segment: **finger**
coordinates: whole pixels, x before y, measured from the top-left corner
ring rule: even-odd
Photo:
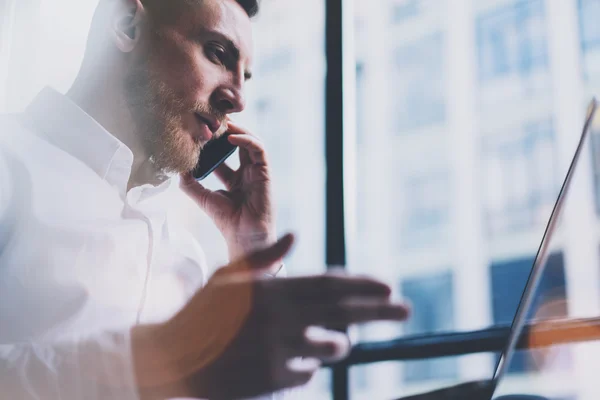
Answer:
[[[246,165],[250,165],[252,164],[252,160],[247,149],[239,147],[239,161],[241,166]]]
[[[339,361],[345,358],[349,355],[351,348],[351,343],[347,334],[340,332],[328,330],[318,327],[310,327],[306,330],[305,339],[305,343],[304,354],[298,354],[304,357],[313,357],[325,362],[331,363]]]
[[[256,138],[260,143],[260,138],[249,131],[234,123],[230,121],[228,123],[228,131],[229,135],[243,135]],[[250,154],[249,150],[243,147],[240,147],[239,152],[239,156],[240,164],[243,165],[252,164],[253,162],[252,158]]]
[[[322,306],[310,306],[297,309],[294,313],[294,319],[297,323],[304,324],[308,326],[315,325],[338,328],[356,324],[377,321],[403,321],[408,318],[410,311],[405,305],[378,301],[366,302],[368,301],[358,301],[351,303],[344,303],[336,305]]]
[[[255,137],[260,140],[260,138],[256,135],[252,133],[248,130],[244,128],[236,123],[229,121],[228,124],[228,133],[238,135],[246,135]]]
[[[217,177],[225,186],[229,190],[234,180],[235,175],[235,171],[225,163],[220,164],[214,171],[214,173]]]
[[[220,198],[212,191],[206,188],[196,180],[193,177],[192,173],[190,171],[189,173],[183,174],[180,185],[183,192],[193,199],[198,205],[210,215],[212,215],[214,210],[218,206],[217,202]]]
[[[306,385],[312,378],[319,368],[320,367],[315,365],[314,367],[309,366],[305,368],[297,368],[301,371],[288,370],[285,377],[279,386],[279,389],[289,389]]]
[[[265,165],[267,164],[266,152],[263,145],[258,138],[250,135],[244,134],[233,134],[228,137],[229,142],[240,147],[240,150],[244,150],[246,151],[250,161],[254,164]]]
[[[257,251],[242,259],[232,263],[232,267],[241,270],[249,270],[255,272],[263,272],[263,270],[269,269],[273,264],[283,259],[290,250],[294,242],[294,236],[291,234],[287,234],[280,239],[274,244],[264,249]]]
[[[391,289],[387,284],[371,278],[346,275],[332,275],[326,274],[324,275],[292,278],[285,282],[285,284],[281,284],[278,291],[283,291],[279,295],[299,304],[320,304],[334,302],[350,297],[370,297],[384,299],[388,299],[391,294]],[[277,286],[278,282],[275,281],[272,283]]]

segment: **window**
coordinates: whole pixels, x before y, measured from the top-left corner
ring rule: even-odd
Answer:
[[[600,86],[600,46],[600,30],[597,22],[600,17],[600,1],[596,0],[578,0],[578,7],[580,27],[580,36],[582,52],[583,75],[588,96],[594,95]],[[591,153],[593,161],[593,169],[595,193],[595,205],[596,211],[600,216],[600,130],[597,123],[592,126],[591,145]]]
[[[444,83],[443,37],[442,33],[437,32],[407,44],[403,41],[398,41],[400,45],[394,53],[393,75],[392,79],[394,93],[399,94],[392,99],[393,114],[395,122],[393,131],[399,134],[419,128],[442,123],[445,119],[446,110],[445,105],[446,99]]]
[[[369,369],[363,366],[358,366],[351,369],[351,375],[353,391],[358,392],[362,392],[368,390],[370,381],[369,378]],[[356,328],[357,334],[357,342],[361,343],[370,341],[368,327],[364,325]]]
[[[548,57],[546,41],[544,6],[543,0],[518,0],[508,2],[494,10],[478,17],[477,24],[477,33],[479,64],[479,77],[482,82],[511,77],[524,77],[538,70],[548,68]]]
[[[286,70],[293,61],[293,51],[288,48],[283,47],[269,54],[265,54],[262,60],[260,60],[259,64],[256,69],[260,74],[264,76],[268,76],[274,73],[279,75]]]
[[[582,63],[584,78],[586,82],[586,86],[590,86],[590,92],[596,92],[599,84],[598,82],[600,77],[600,61],[598,56],[600,48],[600,30],[597,23],[600,13],[600,2],[597,0],[578,0],[579,26],[579,31],[583,61]]]
[[[404,184],[394,193],[399,197],[396,203],[398,206],[397,213],[398,218],[394,222],[393,232],[400,227],[401,249],[434,246],[444,238],[445,229],[450,221],[451,199],[451,184],[447,171],[441,170],[427,174],[407,176],[404,180]]]
[[[596,211],[600,216],[600,131],[598,125],[593,125],[591,133],[591,150],[593,162],[594,187],[595,189],[595,201]]]
[[[499,324],[510,324],[514,317],[534,261],[534,256],[525,258],[493,263],[491,269],[492,302],[494,323]],[[549,257],[547,264],[531,309],[528,318],[532,319],[541,306],[552,303],[557,305],[552,307],[551,314],[545,313],[544,318],[559,318],[567,316],[566,287],[563,253],[555,253]],[[530,360],[524,352],[516,354],[509,368],[509,372],[514,373],[532,372],[536,370],[536,365]]]
[[[425,17],[426,18],[430,17],[441,11],[440,5],[444,2],[441,0],[388,0],[391,6],[390,9],[391,23],[394,25],[402,25],[403,23],[414,22],[416,19]]]
[[[595,49],[600,45],[600,27],[597,22],[600,15],[600,1],[596,0],[578,0],[578,7],[580,22],[580,30],[582,51],[586,52]]]
[[[347,215],[357,215],[356,235],[348,235],[347,250],[360,255],[349,259],[349,270],[383,279],[411,301],[416,312],[408,323],[361,326],[359,340],[385,340],[414,334],[431,336],[446,331],[505,323],[512,319],[534,257],[512,242],[502,248],[502,261],[490,249],[498,238],[536,230],[545,224],[558,191],[557,138],[574,132],[562,132],[563,105],[582,101],[578,98],[557,98],[553,83],[563,78],[552,75],[557,71],[572,77],[582,71],[569,71],[549,50],[557,48],[547,27],[549,20],[560,35],[565,28],[554,7],[563,0],[391,0],[355,3],[356,42],[357,88],[357,159],[345,161],[356,164],[355,191]],[[255,24],[255,77],[249,85],[246,111],[237,118],[239,123],[259,134],[267,146],[273,167],[279,231],[295,231],[299,242],[287,264],[291,276],[324,271],[325,215],[324,105],[323,82],[327,72],[323,52],[325,0],[264,2]],[[65,91],[77,70],[95,0],[45,0],[22,2],[12,0],[19,8],[9,65],[0,65],[0,80],[8,73],[5,96],[12,111],[22,108],[44,83]],[[395,398],[403,391],[413,393],[472,378],[471,364],[450,358],[421,361],[380,363],[357,368],[351,379],[353,399]],[[579,13],[582,59],[590,92],[600,88],[600,0],[568,1]],[[598,260],[574,266],[558,252],[552,256],[538,296],[538,305],[566,296],[570,278],[599,268]],[[466,258],[452,233],[470,230],[483,225],[488,235],[478,235],[483,260],[478,270],[455,261]],[[213,267],[226,251],[207,223],[193,220],[194,227]],[[525,389],[543,394],[548,386],[560,385],[555,398],[596,398],[591,394],[544,376]],[[328,370],[323,372],[307,388],[293,394],[296,399],[331,399]],[[600,130],[593,135],[596,193],[595,203],[600,216]],[[511,367],[512,377],[538,372],[527,354],[521,352]],[[600,290],[583,293],[570,289],[569,308],[600,296]],[[476,193],[467,205],[474,213],[464,213],[453,200],[463,191]],[[477,172],[478,179],[456,178],[465,164]],[[471,303],[483,304],[465,325]],[[481,276],[475,291],[466,290],[476,274]],[[566,305],[559,303],[554,315],[566,316]],[[577,369],[594,371],[598,366],[582,363]],[[469,136],[456,135],[462,128],[475,132]],[[591,230],[596,246],[600,241],[599,232]],[[493,367],[486,357],[482,374]],[[209,187],[219,187],[214,179],[207,180]],[[456,149],[477,147],[476,153]],[[564,241],[563,247],[574,246],[572,241]],[[462,139],[464,147],[451,146]]]
[[[454,290],[452,272],[448,272],[428,277],[406,279],[401,282],[401,293],[410,303],[412,307],[412,317],[404,326],[404,334],[408,335],[417,334],[424,334],[438,332],[451,332],[454,328]],[[458,367],[455,358],[426,360],[412,362],[404,368],[404,381],[408,383],[415,383],[430,380],[456,379],[458,375]]]
[[[422,0],[398,0],[393,2],[392,9],[392,21],[395,23],[399,23],[416,16],[419,14],[420,3],[422,3]]]
[[[485,137],[483,141],[482,162],[484,169],[482,180],[486,196],[486,222],[488,234],[495,235],[526,231],[545,224],[558,194],[557,164],[552,121],[527,122],[520,130],[515,129],[510,135],[503,132]]]
[[[360,63],[356,63],[356,109],[359,110],[366,106],[365,101],[366,97],[365,86],[365,77],[364,64]],[[365,144],[369,136],[362,112],[358,112],[356,121],[357,125],[356,133],[357,137],[357,143],[359,146]]]

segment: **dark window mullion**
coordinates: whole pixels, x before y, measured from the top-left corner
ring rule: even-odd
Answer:
[[[326,224],[326,263],[328,267],[345,267],[346,263],[344,211],[344,159],[343,150],[344,146],[343,121],[343,62],[342,39],[342,0],[326,0],[326,59],[327,63],[325,115],[326,131]]]
[[[325,91],[326,159],[326,264],[328,268],[346,266],[345,232],[344,213],[344,148],[343,111],[344,107],[343,96],[343,35],[342,0],[326,0],[326,10],[325,43],[327,70]],[[333,400],[348,400],[349,396],[348,366],[344,365],[332,367],[332,390]]]

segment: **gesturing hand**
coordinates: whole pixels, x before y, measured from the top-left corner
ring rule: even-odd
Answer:
[[[312,377],[316,367],[297,371],[288,365],[290,360],[301,357],[331,360],[345,356],[347,350],[339,341],[330,339],[316,340],[307,337],[306,332],[309,326],[337,327],[375,320],[404,320],[408,314],[406,306],[390,303],[390,287],[375,280],[337,274],[275,279],[264,279],[263,273],[273,261],[284,257],[292,245],[293,237],[286,236],[275,244],[232,263],[218,271],[211,279],[174,318],[156,329],[152,341],[160,350],[163,372],[142,375],[153,385],[179,382],[174,386],[183,389],[173,394],[177,397],[195,397],[215,399],[230,399],[254,396],[304,384]]]

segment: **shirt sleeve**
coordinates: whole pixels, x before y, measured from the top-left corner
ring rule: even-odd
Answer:
[[[0,344],[0,391],[5,399],[36,400],[40,399],[49,400],[138,400],[139,396],[136,388],[130,346],[130,333],[124,334],[103,334],[93,338],[51,343]]]

